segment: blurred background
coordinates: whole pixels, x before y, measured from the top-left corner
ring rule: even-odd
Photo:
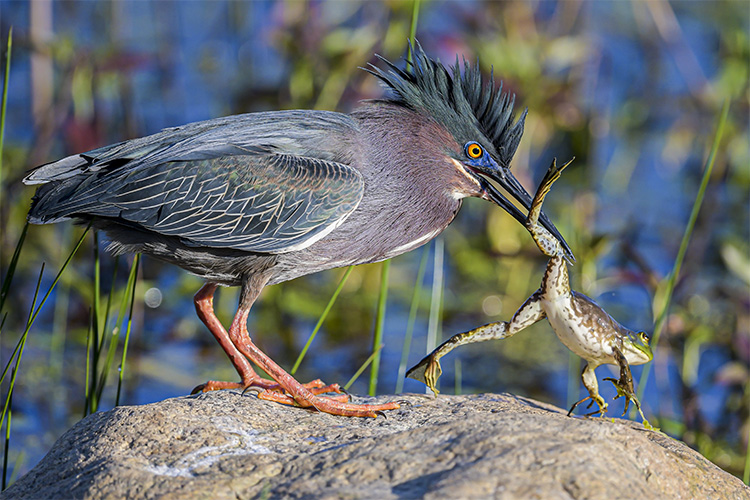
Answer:
[[[699,187],[724,101],[731,105],[702,206],[684,258],[644,390],[644,410],[649,420],[733,474],[745,476],[750,402],[750,149],[748,134],[748,84],[750,16],[745,2],[426,1],[420,4],[416,34],[428,54],[452,65],[457,54],[478,63],[516,96],[518,111],[529,108],[525,134],[512,166],[516,176],[532,193],[551,160],[577,157],[545,202],[545,209],[574,249],[578,262],[571,270],[572,287],[594,298],[625,326],[652,332],[668,291],[668,282]],[[105,253],[107,235],[88,236],[27,334],[20,363],[13,355],[27,323],[42,263],[46,265],[38,294],[43,296],[84,230],[70,223],[30,227],[16,265],[11,264],[34,190],[20,183],[27,169],[64,156],[190,122],[241,112],[301,108],[349,111],[361,100],[383,95],[377,80],[361,70],[379,54],[402,65],[413,12],[412,2],[70,1],[0,1],[0,43],[6,67],[6,44],[12,27],[12,46],[0,183],[0,279],[15,271],[1,314],[0,363],[17,366],[6,449],[8,482],[33,467],[61,434],[89,411],[110,409],[115,404],[124,330],[120,332],[101,397],[92,405],[90,388],[104,369],[92,352],[109,341],[133,257],[114,259]],[[428,330],[442,339],[488,322],[506,320],[539,285],[546,261],[521,225],[489,203],[471,198],[439,240],[391,261],[378,393],[424,392],[424,385],[399,377],[403,350],[409,367],[426,355]],[[232,380],[238,378],[225,355],[195,315],[192,298],[202,282],[184,271],[144,257],[137,278],[120,404],[143,404],[183,395],[207,379]],[[442,393],[510,392],[565,407],[585,395],[579,377],[583,364],[563,347],[545,321],[510,339],[461,347],[443,359]],[[296,375],[303,382],[317,377],[344,384],[371,354],[382,264],[356,267]],[[341,268],[266,289],[250,319],[249,329],[259,346],[286,368],[291,368],[344,272]],[[228,324],[236,307],[237,289],[222,289],[216,300],[219,317]],[[359,395],[368,393],[367,371],[350,389]],[[2,402],[8,395],[10,371],[0,387]],[[602,382],[602,395],[609,401],[616,392]],[[92,321],[92,308],[103,310],[108,302],[112,308]],[[611,404],[610,415],[620,416],[622,400]],[[600,367],[599,380],[615,371]],[[412,343],[404,345],[407,330],[413,330]],[[644,367],[634,367],[636,383]]]

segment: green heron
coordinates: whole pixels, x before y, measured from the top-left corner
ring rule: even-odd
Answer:
[[[195,390],[260,387],[262,398],[347,416],[374,416],[381,410],[398,408],[398,404],[362,405],[347,402],[346,395],[322,396],[338,389],[318,382],[300,384],[252,343],[246,326],[249,310],[264,287],[330,268],[381,261],[419,247],[441,233],[454,218],[465,197],[474,196],[495,202],[522,224],[526,216],[487,179],[492,179],[528,210],[532,198],[510,172],[510,163],[522,136],[525,113],[516,121],[513,114],[514,98],[483,79],[479,67],[457,62],[450,70],[428,57],[417,43],[412,71],[403,70],[381,57],[385,70],[372,65],[367,69],[390,89],[390,97],[367,101],[350,114],[304,110],[250,113],[189,124],[72,156],[36,168],[23,180],[27,184],[40,184],[28,215],[31,223],[51,223],[69,219],[88,221],[108,234],[113,253],[140,252],[177,265],[207,281],[194,298],[197,313],[231,359],[242,380],[238,383],[209,381]],[[218,286],[242,286],[238,310],[227,332],[213,312],[213,295]],[[572,252],[544,213],[540,222],[556,237],[571,258]],[[274,381],[258,377],[250,362],[264,370]]]
[[[651,428],[644,416],[634,391],[630,365],[644,364],[652,360],[653,355],[649,345],[649,336],[644,332],[635,332],[621,325],[590,298],[571,289],[565,260],[568,256],[564,247],[546,228],[538,224],[542,204],[552,185],[571,161],[558,168],[554,160],[547,173],[543,179],[532,202],[526,226],[541,251],[550,258],[540,288],[529,297],[508,322],[491,323],[467,332],[456,334],[437,348],[407,372],[407,376],[424,382],[437,395],[436,382],[442,372],[439,359],[460,345],[489,340],[507,338],[546,317],[561,341],[572,351],[588,362],[581,376],[583,383],[590,395],[571,406],[568,416],[581,403],[590,399],[589,408],[595,401],[599,410],[588,415],[605,414],[608,406],[604,399],[599,395],[595,369],[602,364],[617,364],[620,368],[620,379],[604,378],[614,383],[618,397],[624,396],[626,400],[624,415],[632,400],[640,413],[646,427]]]

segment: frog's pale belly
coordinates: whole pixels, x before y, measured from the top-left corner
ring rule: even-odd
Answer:
[[[542,305],[549,322],[561,342],[573,352],[586,360],[598,362],[598,364],[609,363],[614,363],[613,351],[610,344],[609,335],[603,334],[599,330],[601,326],[594,318],[587,317],[579,308],[575,307],[574,298],[570,295],[565,296],[559,296],[551,300],[543,298]]]

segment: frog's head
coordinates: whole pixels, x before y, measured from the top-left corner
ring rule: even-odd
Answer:
[[[653,354],[649,345],[650,337],[645,331],[636,332],[628,330],[626,335],[623,339],[623,352],[629,364],[634,365],[643,364],[647,363],[653,359]]]

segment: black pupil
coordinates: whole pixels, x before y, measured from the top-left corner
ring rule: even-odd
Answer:
[[[473,157],[474,155],[475,157],[480,155],[480,148],[476,146],[473,146],[470,151]]]

